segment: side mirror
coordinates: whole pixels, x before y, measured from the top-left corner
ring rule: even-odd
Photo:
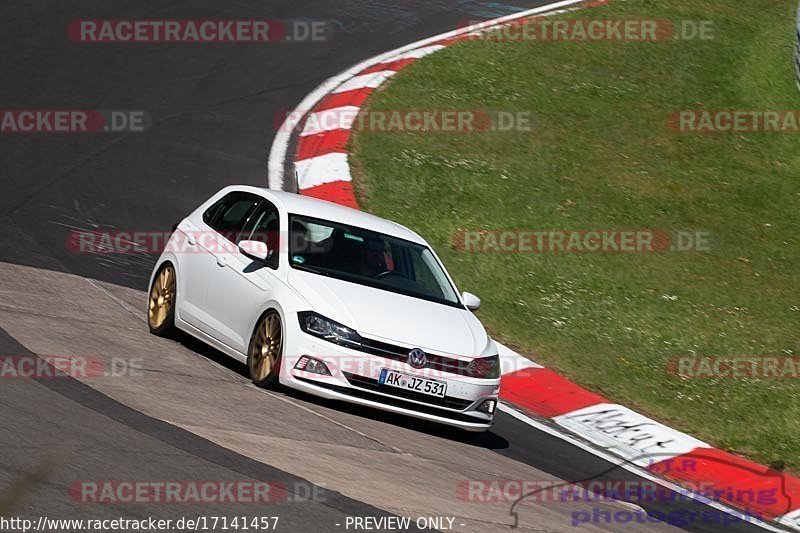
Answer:
[[[462,300],[465,305],[469,310],[474,311],[478,310],[480,308],[481,302],[480,298],[473,294],[468,292],[462,292]]]
[[[244,240],[238,243],[238,250],[244,255],[249,258],[263,262],[268,260],[270,253],[267,244],[260,241]]]

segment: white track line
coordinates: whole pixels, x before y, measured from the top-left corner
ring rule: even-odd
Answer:
[[[352,180],[347,154],[336,152],[310,158],[296,163],[296,167],[298,176],[298,189],[300,190],[336,181],[349,182]]]
[[[386,70],[355,76],[344,82],[333,90],[331,93],[336,94],[359,89],[370,88],[374,89],[381,85],[389,78],[397,73],[397,71],[391,70]]]
[[[397,56],[392,59],[394,61],[413,58],[418,59],[445,48],[447,47],[443,45],[433,45],[429,46],[415,49],[409,52],[404,53]]]
[[[348,130],[352,128],[354,121],[361,108],[354,106],[343,106],[319,111],[308,114],[308,118],[299,134],[300,137],[312,135],[341,129]]]
[[[652,457],[642,454],[641,450],[648,449],[648,445],[658,445],[659,461],[686,455],[699,448],[712,448],[708,444],[638,413],[622,405],[609,403],[598,403],[550,418],[554,423],[619,456],[640,466],[645,466],[652,463]],[[632,449],[629,443],[622,442],[585,425],[584,417],[591,421],[604,412],[611,412],[624,415],[625,425],[631,427],[647,428],[647,437],[640,439]]]

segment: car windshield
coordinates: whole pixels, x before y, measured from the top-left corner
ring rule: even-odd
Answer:
[[[290,215],[289,255],[291,266],[296,269],[440,303],[461,307],[454,289],[441,266],[429,248],[409,241],[361,228],[299,215]]]

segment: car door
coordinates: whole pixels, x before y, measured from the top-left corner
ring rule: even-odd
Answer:
[[[198,237],[202,231],[197,223],[202,217],[190,217],[181,221],[176,229],[178,236],[174,239],[180,267],[177,280],[179,297],[178,299],[177,314],[180,319],[195,327],[202,329],[205,313],[203,306],[206,285],[203,262],[211,259],[208,254],[202,255],[202,248],[197,244]]]
[[[263,304],[269,297],[276,281],[274,273],[278,266],[279,248],[279,214],[277,208],[270,202],[262,198],[256,209],[249,215],[248,220],[237,236],[237,244],[242,240],[258,240],[267,244],[270,251],[269,259],[265,262],[251,259],[240,252],[238,246],[218,251],[215,262],[218,269],[223,272],[224,283],[210,283],[207,288],[206,309],[217,319],[214,323],[216,329],[213,335],[227,345],[243,354],[247,352],[253,322],[263,310]]]
[[[208,307],[209,286],[227,286],[231,283],[230,274],[224,267],[224,251],[234,249],[236,239],[260,202],[260,197],[249,193],[236,191],[228,194],[210,206],[198,219],[189,221],[187,236],[187,250],[182,262],[181,276],[184,280],[182,285],[184,292],[181,318],[210,336],[224,342],[219,336],[221,318]]]

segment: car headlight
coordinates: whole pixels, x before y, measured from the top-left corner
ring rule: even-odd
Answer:
[[[467,375],[471,377],[490,379],[495,379],[500,377],[500,364],[498,355],[473,359],[469,364],[467,368]]]
[[[304,311],[298,313],[299,320],[301,329],[307,333],[334,343],[347,345],[361,342],[361,337],[356,331],[330,319],[311,311]]]

